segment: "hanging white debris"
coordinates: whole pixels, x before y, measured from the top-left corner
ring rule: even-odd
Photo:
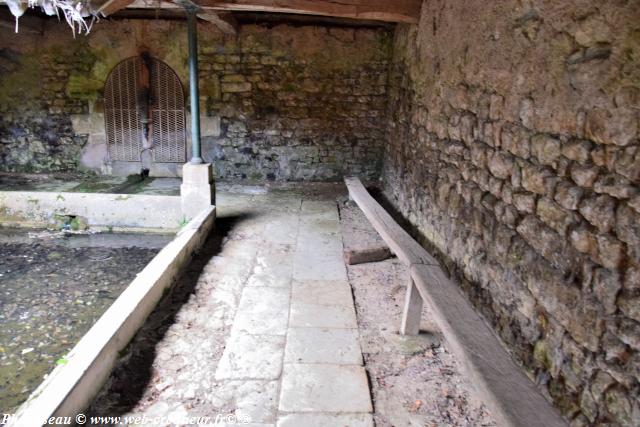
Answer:
[[[87,0],[4,0],[8,6],[11,12],[16,19],[16,34],[18,31],[18,20],[25,12],[28,7],[33,8],[37,7],[41,8],[46,15],[51,16],[56,15],[60,17],[60,11],[71,28],[74,34],[84,32],[89,33],[93,23],[97,18],[97,11],[94,11]],[[92,17],[89,23],[84,19]]]
[[[19,27],[19,18],[23,15],[27,8],[27,3],[19,0],[5,0],[12,14],[15,18],[16,22],[15,32],[18,33]]]

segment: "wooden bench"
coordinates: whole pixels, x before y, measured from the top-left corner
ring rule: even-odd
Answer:
[[[566,426],[566,422],[544,397],[536,386],[513,361],[492,329],[474,309],[456,284],[450,280],[437,261],[404,230],[394,220],[372,197],[358,178],[345,178],[351,200],[355,201],[368,219],[397,257],[409,267],[410,273],[400,331],[404,335],[415,335],[419,333],[420,319],[424,301],[428,302],[436,321],[451,349],[464,363],[482,399],[488,406],[500,425],[519,426],[543,426],[547,427]]]

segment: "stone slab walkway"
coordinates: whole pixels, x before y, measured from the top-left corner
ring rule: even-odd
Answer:
[[[266,222],[262,242],[253,263],[252,270],[243,289],[227,344],[215,374],[217,381],[231,380],[251,382],[261,380],[274,382],[264,392],[274,404],[272,408],[260,414],[253,410],[250,415],[253,421],[272,423],[277,420],[277,426],[326,425],[353,425],[370,421],[371,404],[366,374],[363,367],[353,300],[342,257],[342,245],[336,202],[303,200],[299,209],[282,218]]]
[[[133,342],[132,358],[122,363],[92,407],[92,413],[158,416],[210,416],[219,413],[233,413],[251,420],[250,426],[373,426],[370,392],[362,357],[353,298],[342,256],[343,247],[336,201],[336,186],[332,192],[271,191],[247,188],[219,193],[218,200],[220,222],[233,220],[219,252],[205,263],[185,301],[171,317],[171,324],[162,336],[152,338],[153,324],[168,319],[162,308]],[[118,381],[135,371],[136,346],[143,347],[146,340],[153,344],[155,350],[146,385],[137,395],[128,397],[117,390]]]

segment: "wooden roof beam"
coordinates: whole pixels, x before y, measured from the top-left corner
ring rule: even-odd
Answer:
[[[107,0],[98,8],[98,12],[102,13],[102,15],[107,16],[112,14],[127,7],[132,4],[136,0]]]
[[[209,22],[213,24],[224,33],[230,35],[235,35],[238,33],[239,25],[232,13],[228,12],[218,12],[211,10],[202,10],[197,16],[201,19]]]
[[[420,15],[422,0],[282,0],[194,0],[201,8],[225,11],[248,11],[304,14],[358,19],[375,20],[394,22],[417,23]]]

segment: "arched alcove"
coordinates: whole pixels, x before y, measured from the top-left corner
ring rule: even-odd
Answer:
[[[104,96],[106,131],[109,156],[112,161],[140,162],[144,151],[149,150],[154,162],[184,163],[186,158],[185,103],[183,87],[176,73],[165,63],[146,54],[126,59],[116,65],[110,73],[105,84]]]

